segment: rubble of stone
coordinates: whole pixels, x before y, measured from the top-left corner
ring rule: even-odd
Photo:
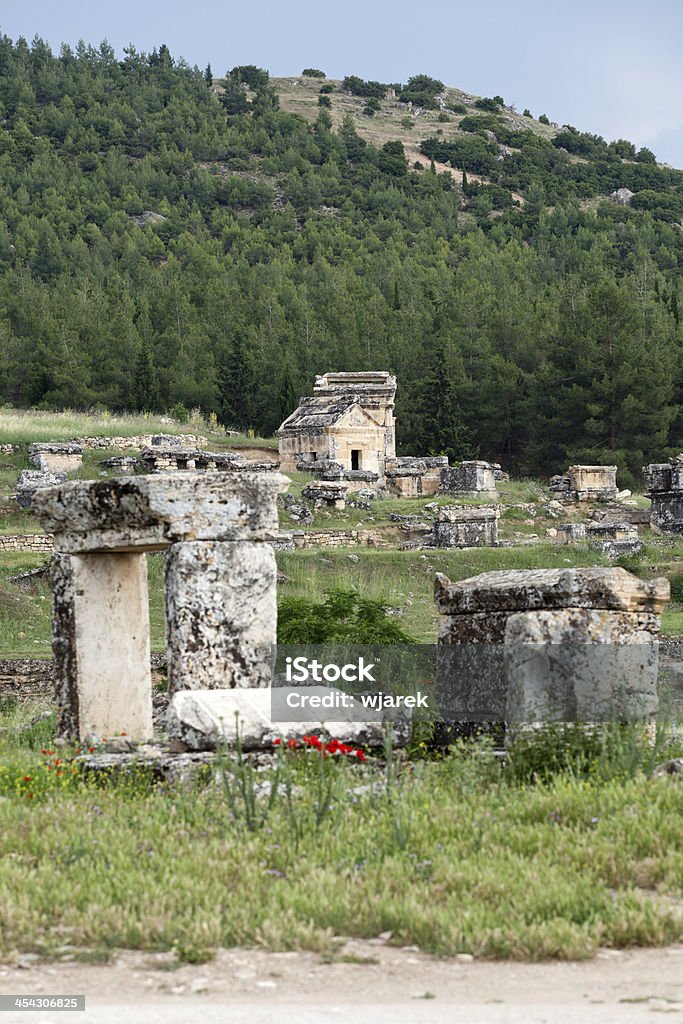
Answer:
[[[657,709],[658,636],[662,609],[670,594],[667,579],[641,580],[620,568],[587,568],[583,569],[511,570],[486,573],[455,583],[440,575],[436,576],[435,595],[440,616],[439,645],[504,645],[503,678],[497,681],[502,687],[506,721],[595,721],[596,710],[617,704],[629,718],[651,720]],[[631,670],[626,678],[619,671],[609,672],[609,646],[625,647]],[[464,695],[471,702],[477,700],[477,687],[492,685],[487,677],[450,681],[451,685],[473,688]]]
[[[500,465],[479,460],[466,460],[452,467],[441,468],[439,493],[462,496],[483,497],[494,501],[498,498],[496,487],[496,472],[500,469]]]
[[[54,534],[53,579],[53,646],[60,735],[77,738],[125,732],[133,739],[149,739],[152,731],[151,675],[149,660],[149,617],[145,552],[168,549],[165,589],[170,693],[180,689],[269,685],[271,649],[276,637],[275,556],[270,542],[278,537],[276,495],[290,483],[278,474],[216,473],[140,477],[66,483],[35,492],[34,510],[44,528]]]
[[[83,447],[74,443],[43,442],[31,444],[28,448],[28,454],[29,460],[34,467],[42,472],[55,473],[70,473],[78,471],[82,465]]]
[[[307,483],[302,490],[302,498],[313,503],[314,508],[327,507],[345,509],[348,487],[348,483],[344,481],[321,481],[317,480]]]
[[[635,194],[631,190],[626,187],[622,187],[610,193],[610,200],[619,205],[629,207]]]
[[[495,546],[498,541],[498,521],[501,514],[496,506],[463,506],[453,505],[440,507],[436,515],[433,530],[433,545],[438,548],[456,548],[490,546]]]
[[[664,464],[651,464],[643,468],[643,475],[647,494],[651,500],[650,524],[654,532],[683,534],[683,453]]]
[[[586,525],[583,523],[568,523],[558,525],[556,529],[558,539],[561,543],[568,544],[577,543],[585,541],[587,536]]]
[[[385,471],[385,485],[387,493],[393,494],[402,497],[430,497],[438,493],[441,479],[442,470],[448,467],[448,459],[444,456],[432,457],[403,457],[387,460]]]
[[[319,720],[289,721],[272,721],[272,689],[214,690],[176,692],[169,707],[168,732],[175,749],[193,751],[212,750],[222,743],[235,747],[238,731],[241,746],[245,752],[272,748],[274,739],[302,741],[304,735],[326,733],[330,738],[355,745],[383,747],[385,742],[383,723],[353,720],[348,712],[344,720],[344,709],[335,709],[334,717],[342,720],[325,722],[324,728]],[[411,738],[411,715],[407,713],[392,721],[395,745],[404,746]],[[306,695],[330,696],[342,692],[330,687],[306,687]]]
[[[34,470],[23,470],[20,474],[16,486],[16,501],[23,508],[27,509],[32,507],[33,500],[39,489],[52,487],[67,481],[66,472],[53,472]]]
[[[627,555],[639,555],[645,548],[639,538],[637,528],[629,522],[607,521],[602,521],[588,525],[586,529],[586,537],[593,548],[603,554],[612,559]]]
[[[550,481],[550,488],[563,502],[588,501],[604,502],[616,499],[618,492],[616,481],[617,466],[597,466],[577,465],[569,468],[566,474],[553,476]]]
[[[144,434],[146,435],[86,437],[75,438],[70,443],[78,445],[84,449],[93,450],[115,449],[122,450],[134,449],[138,450],[149,447],[153,447],[164,444],[166,439],[173,438],[173,443],[178,442],[181,447],[196,448],[202,448],[208,443],[206,436],[193,434],[165,435]]]
[[[0,454],[12,454],[17,448],[17,446],[10,444],[0,444]]]
[[[278,463],[269,461],[261,462],[250,460],[238,453],[219,453],[173,445],[164,445],[142,449],[138,460],[141,471],[145,473],[165,473],[182,470],[271,472],[278,469]]]
[[[121,470],[123,475],[127,475],[136,472],[142,468],[138,459],[133,456],[115,456],[98,462],[98,465],[105,469],[116,470]]]

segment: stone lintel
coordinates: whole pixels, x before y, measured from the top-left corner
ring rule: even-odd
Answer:
[[[510,570],[484,573],[459,582],[453,583],[441,574],[437,574],[435,584],[435,596],[441,615],[466,615],[479,612],[511,612],[541,609],[582,608],[635,612],[644,611],[659,613],[669,597],[669,582],[665,579],[641,580],[621,568],[599,568],[576,569]]]
[[[161,550],[173,543],[186,540],[253,541],[270,541],[277,538],[278,527],[276,495],[288,489],[289,481],[280,474],[227,473],[209,474],[165,474],[146,477],[127,477],[98,481],[77,481],[43,489],[33,501],[34,510],[45,531],[55,534],[55,549],[70,552],[120,552]]]

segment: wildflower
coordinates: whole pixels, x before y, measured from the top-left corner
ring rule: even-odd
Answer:
[[[30,782],[31,780],[31,776],[29,775],[25,775],[24,777],[24,781],[26,782]]]
[[[28,799],[33,799],[34,795],[32,791],[31,793],[28,793],[27,796]]]
[[[92,746],[91,746],[87,749],[89,749],[89,753],[93,753],[95,752],[95,748]]]
[[[275,746],[279,746],[281,744],[281,740],[282,739],[278,738],[273,741],[273,745]]]
[[[297,741],[294,739],[290,739],[287,744],[289,749],[295,749],[297,746]]]

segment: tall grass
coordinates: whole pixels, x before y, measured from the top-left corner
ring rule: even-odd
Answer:
[[[683,923],[674,901],[680,897],[683,860],[680,843],[681,786],[669,778],[651,778],[630,759],[624,772],[581,777],[563,770],[534,785],[520,784],[485,748],[459,747],[441,760],[388,769],[380,763],[321,762],[318,752],[286,752],[287,768],[254,774],[246,803],[239,799],[240,771],[223,764],[218,780],[172,788],[153,786],[147,774],[100,782],[56,763],[54,753],[5,748],[0,759],[0,957],[25,949],[55,956],[62,945],[109,950],[118,947],[175,950],[180,959],[202,960],[217,946],[258,945],[273,949],[333,950],[335,934],[368,938],[389,930],[397,944],[415,944],[432,953],[527,959],[590,957],[601,946],[659,945],[683,938]],[[226,791],[226,771],[237,770]]]

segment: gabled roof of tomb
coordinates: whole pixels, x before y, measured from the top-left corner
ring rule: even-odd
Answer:
[[[377,422],[363,407],[362,401],[357,394],[342,393],[309,396],[301,397],[299,406],[282,424],[279,429],[279,434],[292,431],[303,433],[332,427],[340,423],[351,409],[355,408],[360,411],[370,424],[377,427]]]

